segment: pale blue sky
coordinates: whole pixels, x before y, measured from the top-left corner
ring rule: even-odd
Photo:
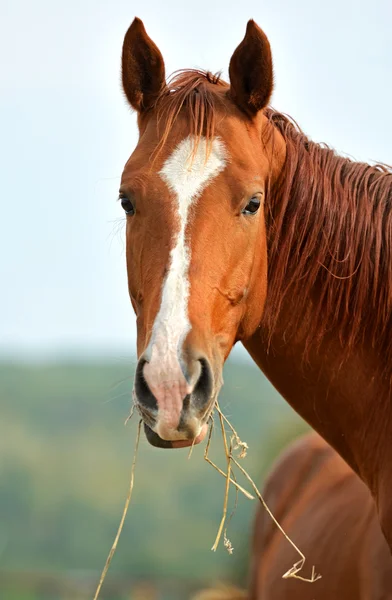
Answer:
[[[1,190],[0,251],[1,290],[0,297],[0,348],[41,354],[76,349],[91,352],[133,352],[135,341],[134,319],[127,293],[121,209],[116,201],[121,170],[137,141],[136,118],[127,107],[120,90],[119,68],[122,39],[134,15],[140,16],[165,57],[167,72],[184,67],[199,67],[226,73],[231,54],[243,37],[247,20],[253,17],[270,37],[274,56],[276,83],[273,106],[292,115],[312,138],[324,142],[359,159],[392,162],[392,120],[389,112],[392,100],[392,44],[391,37],[392,5],[391,0],[355,1],[276,0],[260,1],[201,0],[197,2],[101,0],[0,0],[0,132]]]

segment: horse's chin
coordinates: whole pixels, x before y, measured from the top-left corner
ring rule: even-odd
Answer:
[[[208,425],[204,424],[199,434],[196,438],[192,439],[179,439],[171,441],[169,440],[164,440],[145,423],[144,424],[144,429],[146,437],[149,443],[154,446],[160,448],[168,448],[172,449],[189,447],[200,443],[205,439],[208,429]]]

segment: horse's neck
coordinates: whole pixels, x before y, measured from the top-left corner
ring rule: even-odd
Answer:
[[[304,361],[305,343],[301,336],[288,342],[284,341],[284,314],[282,314],[277,331],[271,335],[269,331],[262,327],[244,345],[255,361],[274,386],[294,409],[299,414],[331,445],[361,477],[372,491],[376,490],[378,483],[378,472],[388,451],[387,443],[392,453],[391,435],[388,431],[388,393],[374,375],[371,355],[361,349],[343,363],[340,341],[330,336],[328,340],[322,344],[317,352],[310,351]],[[291,306],[287,305],[288,312]]]
[[[357,218],[359,229],[364,221],[363,215],[372,204],[381,203],[391,187],[391,177],[380,179],[385,175],[367,166],[348,163],[330,151],[318,147],[293,166],[275,207],[270,207],[275,213],[269,224],[272,232],[269,250],[269,287],[264,321],[253,337],[245,342],[245,346],[275,387],[302,417],[329,442],[372,488],[387,444],[392,447],[392,409],[389,405],[391,394],[390,383],[381,367],[384,346],[378,345],[377,352],[372,348],[371,321],[368,330],[361,330],[362,325],[375,309],[370,295],[367,303],[367,277],[369,286],[375,286],[370,267],[355,271],[363,253],[362,245],[371,246],[371,235],[362,242],[353,238]],[[304,165],[308,160],[309,182],[304,179]],[[356,177],[362,182],[355,181],[355,191],[347,188]],[[341,268],[341,277],[332,275],[332,271]],[[390,348],[388,339],[384,336],[385,347]],[[340,257],[348,255],[347,263]],[[366,183],[359,178],[365,175]],[[378,257],[381,266],[383,257]],[[321,172],[323,177],[317,184]]]

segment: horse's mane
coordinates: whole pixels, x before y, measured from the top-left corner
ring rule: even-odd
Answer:
[[[339,156],[329,147],[311,141],[290,118],[268,107],[265,112],[271,126],[272,135],[277,131],[283,136],[287,149],[286,160],[279,181],[267,195],[268,265],[268,292],[264,320],[270,332],[275,329],[283,304],[288,297],[296,299],[295,307],[290,303],[290,322],[286,332],[294,331],[304,320],[312,303],[311,319],[307,319],[307,347],[313,346],[333,329],[339,331],[341,343],[347,357],[357,343],[371,343],[388,363],[392,366],[392,169],[384,165],[371,166]],[[164,144],[175,121],[180,114],[184,114],[191,133],[199,140],[203,134],[209,142],[213,139],[217,114],[222,108],[230,86],[217,75],[197,70],[189,70],[176,73],[158,99],[156,106],[158,119],[165,122],[160,146]]]
[[[268,108],[266,113],[271,123],[283,135],[287,150],[286,162],[280,179],[268,202],[267,228],[269,233],[269,287],[265,318],[272,332],[284,302],[288,296],[296,298],[295,306],[290,302],[292,332],[296,330],[313,302],[311,317],[307,326],[307,347],[312,346],[333,329],[339,331],[340,341],[347,357],[357,343],[369,343],[391,365],[392,349],[392,169],[384,165],[369,166],[338,155],[329,147],[311,141],[290,118]]]

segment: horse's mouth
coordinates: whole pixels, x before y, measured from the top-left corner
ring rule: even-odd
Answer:
[[[144,423],[144,429],[146,437],[149,443],[154,446],[160,448],[183,448],[198,444],[204,440],[208,430],[208,426],[206,422],[202,427],[201,431],[197,437],[193,439],[179,439],[171,441],[162,439],[157,433],[152,430],[150,426]]]

